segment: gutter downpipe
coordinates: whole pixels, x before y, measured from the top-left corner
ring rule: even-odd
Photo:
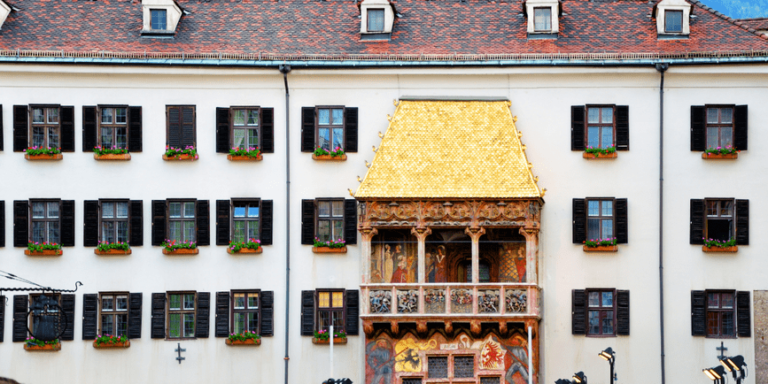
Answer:
[[[289,90],[287,78],[287,74],[291,71],[291,66],[287,64],[279,64],[279,71],[283,74],[285,90],[285,118],[286,148],[286,243],[286,285],[285,289],[286,305],[285,334],[285,349],[284,364],[285,370],[284,374],[285,380],[285,384],[288,384],[289,362],[289,334],[290,329],[289,325],[290,313],[290,241],[290,161],[290,148],[289,113],[290,109],[289,98]]]
[[[660,316],[661,376],[661,384],[665,384],[665,357],[664,310],[663,257],[663,199],[663,186],[664,180],[663,165],[664,155],[663,157],[664,143],[663,137],[664,131],[664,90],[665,72],[669,67],[669,63],[658,63],[654,66],[660,74],[660,84],[659,105],[660,119],[659,123],[660,135],[660,151],[659,174],[659,256]]]

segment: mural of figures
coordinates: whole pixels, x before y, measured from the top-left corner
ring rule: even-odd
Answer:
[[[440,245],[436,247],[432,246],[428,247],[426,255],[427,274],[426,281],[432,283],[440,283],[447,282],[446,275],[447,262],[446,251],[446,246]]]
[[[499,250],[501,262],[500,271],[500,278],[501,282],[526,282],[526,266],[525,243],[502,243]]]
[[[371,379],[367,384],[393,384],[394,364],[394,352],[391,341],[385,338],[381,338],[367,344],[366,349],[366,376]]]
[[[528,364],[527,341],[521,336],[517,335],[511,339],[511,344],[502,346],[508,351],[505,363],[506,368],[505,379],[508,384],[526,384],[528,381]]]
[[[383,230],[372,240],[371,271],[371,283],[377,284],[400,283],[414,283],[417,281],[418,245],[415,238],[406,232],[397,230]]]

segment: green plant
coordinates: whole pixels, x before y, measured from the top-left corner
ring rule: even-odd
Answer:
[[[126,251],[130,249],[130,245],[126,242],[115,242],[111,243],[107,242],[103,242],[99,241],[99,243],[97,247],[97,250],[101,252],[106,252],[106,251],[115,249],[116,250],[121,250]]]
[[[30,336],[26,338],[25,343],[28,347],[37,346],[51,345],[55,345],[59,344],[59,339],[57,339],[50,341],[43,341]]]
[[[254,339],[254,343],[262,338],[260,336],[254,332],[251,332],[247,330],[245,332],[238,334],[233,333],[228,336],[228,338],[231,342],[238,341],[245,341],[250,339]]]
[[[58,154],[62,153],[61,152],[59,148],[46,148],[34,146],[32,147],[28,147],[26,150],[26,154],[30,156],[46,155],[51,156]]]
[[[702,238],[704,242],[704,245],[709,248],[712,247],[723,247],[721,248],[736,246],[736,239],[733,238],[727,241],[723,241],[715,239],[709,238],[710,239],[704,238]]]
[[[127,154],[129,150],[125,149],[115,147],[114,145],[111,149],[107,148],[102,148],[101,146],[97,146],[93,148],[94,153],[99,156],[110,154]]]
[[[177,244],[176,240],[166,239],[162,244],[166,251],[173,251],[179,249],[196,249],[196,243],[189,241],[181,242]]]
[[[124,343],[128,341],[127,335],[118,336],[114,336],[107,334],[105,335],[100,335],[95,339],[96,345],[103,345],[120,343]]]
[[[583,242],[584,245],[589,248],[593,248],[601,246],[614,246],[618,243],[615,237],[614,238],[598,239],[593,239],[587,240]]]
[[[59,250],[61,249],[61,245],[56,243],[52,243],[44,242],[41,244],[37,242],[28,242],[28,250],[31,252],[41,252],[45,250]]]
[[[329,340],[330,336],[329,331],[327,330],[322,330],[318,331],[314,331],[314,335],[315,339],[322,341],[324,341]],[[347,336],[344,330],[341,330],[341,331],[333,333],[333,337],[336,338],[346,339],[348,337]]]
[[[345,241],[342,239],[334,240],[332,239],[324,242],[319,239],[320,238],[315,237],[314,242],[314,247],[320,247],[337,248],[341,248],[345,247]]]
[[[231,241],[229,245],[229,249],[230,249],[232,253],[238,253],[242,248],[257,250],[261,247],[260,240],[256,239],[248,239],[247,241],[241,242]]]
[[[314,153],[315,156],[320,156],[329,155],[332,157],[339,157],[345,154],[345,153],[341,147],[336,146],[335,150],[330,152],[318,146],[315,150]]]
[[[166,146],[165,157],[174,157],[182,155],[188,155],[197,158],[196,148],[193,146],[187,146],[183,149]]]
[[[734,147],[729,145],[728,146],[722,147],[719,146],[715,148],[708,148],[704,151],[708,156],[712,154],[732,154],[741,152]]]
[[[593,154],[595,158],[601,155],[611,154],[616,152],[616,150],[615,146],[611,146],[604,148],[599,148],[601,147],[594,148],[590,146],[584,149],[586,153]]]
[[[229,151],[231,156],[245,156],[253,158],[257,158],[261,152],[258,147],[250,147],[247,149],[239,147],[234,147]]]

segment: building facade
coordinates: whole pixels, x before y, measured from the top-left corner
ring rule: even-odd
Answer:
[[[750,371],[745,383],[766,383],[766,263],[760,259],[764,179],[762,149],[768,53],[765,39],[744,23],[730,20],[695,1],[648,1],[364,2],[43,2],[36,0],[0,0],[0,165],[0,246],[0,269],[48,287],[78,291],[52,294],[68,320],[55,353],[24,351],[33,323],[26,314],[41,291],[4,291],[0,315],[0,376],[32,384],[56,377],[65,382],[319,382],[335,376],[366,384],[467,383],[548,383],[582,370],[592,383],[608,383],[608,365],[596,355],[608,346],[614,349],[619,382],[706,382],[701,370],[718,364],[719,354],[744,356]],[[125,334],[129,348],[95,348],[96,337]],[[255,346],[231,345],[232,334],[258,333]],[[101,255],[102,243],[128,242],[129,249]],[[42,257],[30,242],[62,245]],[[736,146],[735,155],[707,154],[709,148]],[[332,348],[322,340],[332,324],[339,335]],[[109,161],[93,151],[124,148]],[[4,278],[0,288],[34,287]],[[39,155],[39,147],[60,148],[61,153]],[[176,157],[168,148],[195,149]],[[709,239],[733,242],[708,248]]]

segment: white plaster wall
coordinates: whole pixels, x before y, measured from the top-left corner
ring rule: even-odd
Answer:
[[[0,343],[0,374],[28,383],[44,382],[48,372],[66,372],[62,382],[282,382],[284,378],[286,217],[285,212],[285,112],[282,76],[275,70],[46,66],[8,66],[0,67],[0,102],[3,106],[5,149],[0,155],[0,199],[6,201],[6,247],[0,250],[0,268],[48,285],[67,288],[77,279],[84,283],[76,303],[75,341],[63,342],[62,352],[50,354],[28,353],[11,340],[11,302],[6,307],[5,342]],[[621,382],[659,381],[660,358],[658,268],[658,73],[652,68],[590,68],[335,70],[295,70],[288,76],[291,89],[291,231],[290,383],[317,383],[329,377],[328,346],[318,346],[299,334],[301,290],[359,287],[359,246],[350,246],[346,255],[315,255],[309,246],[300,245],[300,199],[347,196],[374,156],[370,148],[381,143],[376,133],[387,129],[386,115],[394,112],[393,100],[403,95],[508,96],[541,187],[547,188],[541,233],[540,272],[544,306],[541,384],[584,370],[592,383],[608,383],[608,366],[596,353],[611,345],[617,352],[616,371]],[[768,112],[762,112],[768,66],[737,66],[713,68],[673,68],[667,73],[665,155],[665,307],[667,382],[693,382],[704,379],[700,369],[716,365],[715,340],[690,336],[690,289],[766,289],[762,277],[768,266],[758,255],[764,241],[759,234],[767,223],[758,214],[766,209],[760,193],[767,160],[760,150]],[[274,243],[257,256],[229,256],[221,246],[202,247],[199,256],[163,257],[160,247],[150,247],[150,200],[183,197],[213,200],[249,196],[274,200]],[[174,359],[176,342],[149,339],[151,293],[187,289],[213,293],[237,288],[256,288],[275,291],[275,337],[265,337],[259,348],[228,348],[214,333],[212,315],[211,338],[182,341],[186,359],[180,366]],[[12,245],[12,200],[47,197],[76,200],[76,247],[65,248],[60,258],[29,258]],[[29,162],[12,150],[12,104],[57,103],[76,106],[76,153],[65,153],[63,162]],[[125,163],[97,162],[81,149],[81,106],[100,103],[143,105],[144,151]],[[96,350],[81,337],[82,294],[117,290],[144,292],[142,338],[123,351]],[[93,255],[93,249],[82,247],[83,200],[112,197],[144,200],[144,247],[134,247],[132,256],[106,258]],[[688,245],[689,199],[720,196],[751,199],[751,243],[732,256],[702,254],[699,246]],[[703,161],[698,152],[691,152],[689,126],[690,104],[721,103],[750,104],[750,150],[731,162]],[[215,107],[258,105],[275,108],[275,154],[265,154],[261,163],[240,164],[227,161],[224,154],[215,154]],[[630,106],[630,150],[612,161],[589,161],[570,149],[570,105],[605,103]],[[359,151],[344,162],[317,162],[300,150],[301,107],[323,104],[357,106],[360,112]],[[571,241],[571,199],[602,196],[629,198],[629,242],[615,254],[587,254]],[[592,338],[571,335],[571,289],[614,288],[631,290],[631,336]],[[166,104],[196,104],[199,162],[163,162]],[[364,383],[363,335],[349,337],[349,344],[336,347],[334,375]],[[742,353],[753,368],[753,337],[725,341],[731,354]]]

